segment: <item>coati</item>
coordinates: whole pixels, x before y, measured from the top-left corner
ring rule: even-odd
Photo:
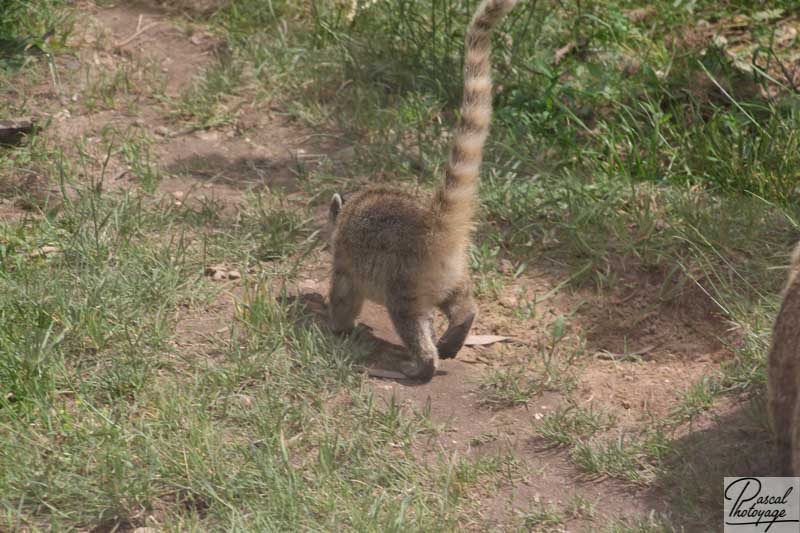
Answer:
[[[782,475],[789,476],[800,476],[800,397],[797,390],[800,385],[800,242],[793,252],[788,280],[782,294],[783,300],[773,328],[772,343],[768,359],[768,407],[771,424],[780,448]]]
[[[439,358],[453,358],[462,347],[477,313],[477,307],[472,297],[467,258],[477,200],[477,182],[484,144],[488,134],[492,108],[492,91],[490,55],[492,29],[515,6],[516,0],[482,0],[468,28],[465,40],[464,88],[460,119],[453,139],[443,182],[428,203],[416,201],[410,194],[380,186],[372,186],[355,193],[345,202],[340,194],[333,195],[329,213],[333,227],[332,242],[333,254],[332,277],[329,296],[330,316],[333,329],[339,332],[351,329],[365,299],[385,305],[395,329],[414,359],[403,367],[403,373],[410,378],[429,381],[435,373]],[[448,319],[448,328],[437,344],[431,314],[438,307]]]

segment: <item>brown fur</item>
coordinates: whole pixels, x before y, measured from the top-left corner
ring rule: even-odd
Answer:
[[[516,0],[482,0],[467,31],[465,46],[464,91],[460,120],[451,149],[444,182],[426,206],[404,192],[382,187],[370,187],[355,194],[345,202],[336,194],[331,204],[330,214],[333,224],[333,266],[330,302],[332,326],[336,332],[351,329],[365,299],[386,305],[397,332],[415,359],[404,371],[410,377],[430,381],[440,358],[454,357],[463,345],[477,311],[471,292],[467,260],[467,247],[470,241],[476,204],[477,181],[491,114],[490,46],[492,29],[513,6]],[[448,329],[437,345],[432,325],[432,313],[438,307],[449,319]]]
[[[768,361],[768,405],[771,424],[780,448],[782,475],[793,476],[800,476],[800,397],[797,390],[800,385],[800,243],[794,251],[787,283],[783,292],[783,301],[774,325],[772,343]]]

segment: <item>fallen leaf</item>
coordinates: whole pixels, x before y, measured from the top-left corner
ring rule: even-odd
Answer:
[[[512,339],[510,337],[495,335],[469,335],[464,343],[467,346],[481,346],[490,345],[495,343],[508,341]]]
[[[554,64],[558,65],[563,59],[567,55],[576,48],[576,42],[569,42],[564,46],[556,50],[554,54]]]
[[[55,246],[45,245],[47,246],[42,246],[39,250],[40,253],[46,255],[57,253],[61,250],[57,247]]]
[[[313,280],[307,279],[300,282],[298,286],[302,292],[317,292],[319,288],[319,284]]]
[[[375,368],[367,368],[367,372],[368,376],[386,379],[408,379],[403,373],[399,372],[381,369]]]
[[[27,258],[45,257],[53,255],[61,252],[60,248],[50,245],[46,245],[27,253]]]

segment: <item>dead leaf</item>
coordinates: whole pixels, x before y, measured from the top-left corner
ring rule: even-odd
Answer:
[[[303,292],[319,292],[319,284],[315,280],[307,279],[302,281],[298,285],[299,289]]]
[[[641,362],[645,352],[639,353],[627,353],[621,354],[610,352],[605,349],[594,354],[595,359],[619,362],[625,361],[628,362]]]
[[[27,256],[28,258],[45,257],[53,255],[61,252],[60,248],[50,245],[46,245],[39,248],[28,253]]]
[[[490,345],[495,343],[508,341],[512,339],[510,337],[495,335],[469,335],[465,341],[465,346],[483,346]]]
[[[254,400],[252,396],[241,394],[239,397],[241,407],[245,409],[248,409],[252,407],[254,403]]]
[[[39,250],[40,253],[46,255],[52,254],[60,252],[59,248],[55,246],[45,245],[47,246],[42,246]]]
[[[386,379],[408,379],[403,373],[399,372],[376,368],[367,368],[367,372],[368,376]]]
[[[564,46],[556,50],[554,57],[554,64],[557,65],[562,61],[564,57],[574,50],[576,48],[576,44],[573,40]]]

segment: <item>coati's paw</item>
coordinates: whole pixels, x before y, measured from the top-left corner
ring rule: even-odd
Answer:
[[[401,367],[401,371],[407,378],[423,382],[429,382],[435,373],[436,369],[436,363],[432,358],[427,360],[421,360],[404,363]]]

